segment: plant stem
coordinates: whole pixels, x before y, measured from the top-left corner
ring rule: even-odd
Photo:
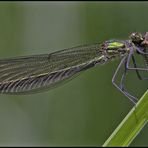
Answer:
[[[147,122],[148,120],[148,89],[147,91],[138,102],[132,109],[120,124],[111,135],[104,144],[103,147],[116,146],[129,146],[129,145],[134,139],[142,129]]]

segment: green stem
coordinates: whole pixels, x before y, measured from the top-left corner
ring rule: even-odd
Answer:
[[[120,124],[115,130],[112,134],[107,140],[104,144],[103,147],[116,146],[129,146],[129,145],[134,139],[138,134],[147,122],[148,120],[148,89],[147,91],[138,102],[132,109]]]

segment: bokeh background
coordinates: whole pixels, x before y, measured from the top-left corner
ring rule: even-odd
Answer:
[[[101,146],[132,108],[133,104],[125,97],[112,85],[111,80],[114,72],[121,59],[118,59],[103,66],[99,66],[89,69],[67,83],[56,88],[48,91],[35,94],[15,96],[11,95],[0,95],[0,146]],[[148,28],[148,2],[0,2],[0,58],[20,56],[35,54],[48,53],[62,49],[72,47],[79,45],[100,42],[100,43],[106,40],[115,38],[120,39],[128,39],[129,34],[136,31],[141,32],[146,32]],[[137,92],[139,97],[146,90],[147,84],[139,82],[135,74],[131,72],[130,77],[127,82],[127,86],[131,86],[133,92]],[[147,124],[132,143],[131,146],[148,146],[148,127]]]

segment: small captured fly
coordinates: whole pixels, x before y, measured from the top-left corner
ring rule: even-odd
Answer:
[[[113,77],[112,82],[119,90],[133,102],[136,104],[137,98],[130,94],[129,92],[125,91],[124,83],[126,76],[127,70],[134,70],[137,74],[138,78],[142,80],[148,80],[148,78],[140,75],[139,71],[148,71],[148,31],[144,34],[138,33],[132,33],[129,40],[112,40],[106,41],[101,44],[98,43],[90,45],[85,45],[72,48],[66,49],[51,53],[47,54],[35,55],[0,60],[0,93],[17,94],[27,94],[33,92],[39,91],[43,89],[50,88],[64,81],[81,72],[97,65],[105,64],[107,62],[118,57],[122,58],[120,63]],[[145,62],[144,67],[138,67],[135,60],[134,55],[135,53],[141,55]],[[117,76],[122,65],[125,67],[119,84],[116,83]],[[133,63],[133,67],[130,66],[130,61],[134,62]]]

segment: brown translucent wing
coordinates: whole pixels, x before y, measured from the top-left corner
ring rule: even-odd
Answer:
[[[95,44],[93,45],[89,45],[76,47],[55,52],[50,54],[46,54],[30,56],[15,58],[0,60],[0,92],[5,93],[27,93],[41,90],[45,88],[50,88],[50,87],[55,85],[58,83],[71,77],[75,74],[81,71],[89,68],[95,65],[96,60],[94,60],[102,54],[99,51],[99,44]]]

